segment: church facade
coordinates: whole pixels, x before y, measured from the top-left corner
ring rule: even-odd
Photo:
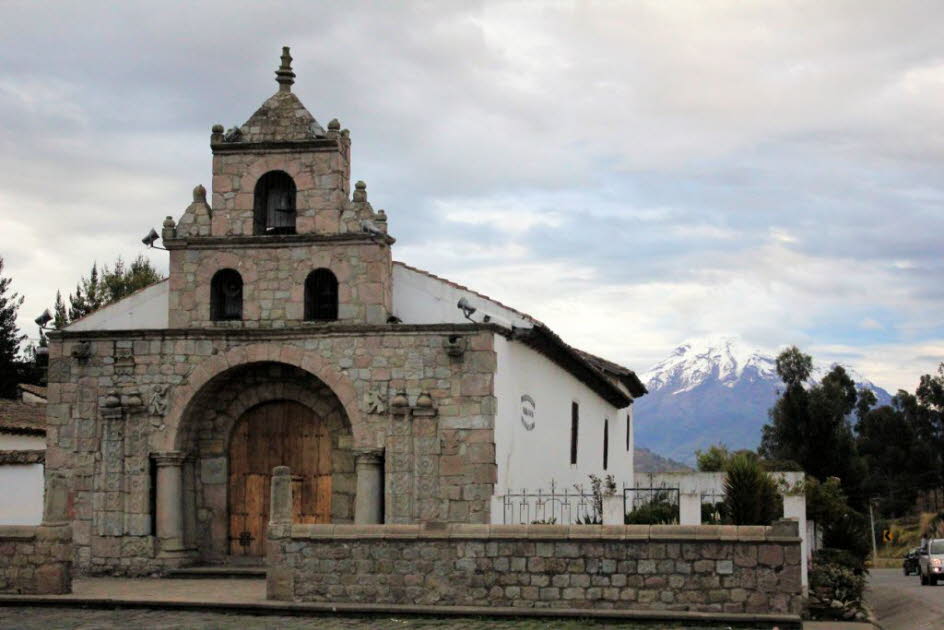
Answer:
[[[292,91],[295,76],[287,48],[276,74],[279,88],[243,126],[229,130],[214,125],[210,139],[213,161],[212,199],[200,185],[180,219],[166,218],[160,235],[169,255],[169,278],[50,335],[46,473],[68,480],[76,568],[83,573],[141,574],[184,564],[223,562],[236,556],[263,555],[272,469],[283,464],[291,468],[296,523],[502,523],[492,504],[505,490],[587,482],[587,474],[613,474],[617,480],[632,484],[632,400],[646,392],[633,371],[574,349],[538,320],[459,285],[394,260],[385,212],[371,207],[362,181],[351,187],[351,138],[335,119],[322,128]]]

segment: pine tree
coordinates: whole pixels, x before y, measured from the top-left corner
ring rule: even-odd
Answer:
[[[70,323],[68,312],[62,297],[61,292],[57,290],[53,312],[54,316],[53,323],[55,329],[60,330]]]
[[[69,312],[69,321],[75,321],[99,309],[103,304],[103,285],[99,279],[97,264],[93,263],[89,278],[82,277],[77,285],[75,294],[69,294],[70,307]]]
[[[10,292],[11,279],[0,276],[0,397],[13,398],[17,395],[17,385],[21,368],[21,362],[17,360],[20,353],[20,345],[25,338],[19,331],[16,322],[19,308],[23,301],[23,297],[14,292]],[[4,263],[0,256],[0,274],[2,274]]]
[[[102,282],[105,288],[105,304],[110,304],[161,280],[162,276],[154,269],[149,260],[140,255],[131,263],[130,267],[126,267],[124,261],[119,257],[116,262],[113,270],[109,271],[107,266],[103,269]]]

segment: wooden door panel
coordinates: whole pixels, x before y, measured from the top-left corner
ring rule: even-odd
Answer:
[[[303,523],[329,523],[331,514],[331,481],[332,459],[331,437],[324,422],[309,408],[291,401],[276,401],[259,405],[244,414],[236,423],[229,448],[229,483],[228,494],[231,553],[238,555],[264,555],[265,531],[269,516],[269,497],[272,468],[286,464],[291,469],[293,494],[293,520]]]

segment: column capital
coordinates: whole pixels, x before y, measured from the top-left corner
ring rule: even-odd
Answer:
[[[158,467],[173,466],[180,467],[187,458],[187,454],[180,451],[167,451],[165,452],[155,452],[151,453],[151,457],[155,462]]]
[[[379,465],[383,462],[384,448],[355,448],[353,451],[356,465]]]

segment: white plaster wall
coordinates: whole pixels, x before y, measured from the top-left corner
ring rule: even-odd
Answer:
[[[169,305],[169,282],[165,280],[141,290],[119,301],[105,307],[67,326],[69,332],[102,330],[166,329],[168,325]]]
[[[42,464],[31,464],[29,465],[6,465],[0,466],[0,520],[0,525],[35,525],[40,524],[42,520],[44,488],[44,468]]]
[[[45,450],[46,446],[46,440],[45,436],[16,434],[0,433],[0,450]]]
[[[497,363],[495,386],[497,405],[495,428],[497,471],[496,497],[509,491],[548,489],[552,480],[560,487],[571,488],[572,484],[579,483],[589,488],[588,474],[613,474],[620,488],[624,483],[632,483],[633,451],[626,449],[625,433],[627,409],[620,410],[611,405],[573,376],[528,346],[496,335],[495,340]],[[579,425],[577,466],[570,465],[571,401],[579,402]],[[534,429],[529,431],[522,422],[521,397],[526,393],[535,400]],[[605,472],[602,467],[604,419],[609,419],[609,465]],[[496,523],[501,521],[501,513],[492,515]]]
[[[527,326],[531,323],[512,310],[466,289],[461,288],[441,279],[413,270],[401,263],[394,261],[392,274],[393,288],[393,313],[405,324],[469,323],[456,305],[460,298],[465,297],[471,305],[480,310],[472,316],[479,323],[483,312],[500,317],[506,322],[520,326]]]

